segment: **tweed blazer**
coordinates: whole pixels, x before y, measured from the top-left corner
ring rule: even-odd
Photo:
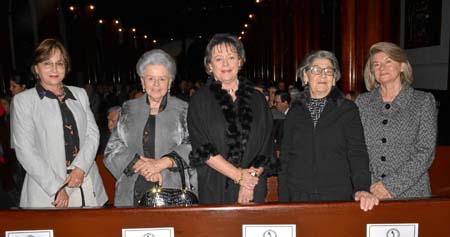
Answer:
[[[149,106],[146,101],[148,96],[143,96],[137,99],[127,101],[123,105],[117,126],[113,130],[105,149],[104,164],[117,180],[116,185],[114,206],[132,206],[134,198],[134,187],[139,174],[137,173],[131,176],[127,176],[124,172],[129,164],[134,160],[135,154],[143,155],[143,144],[142,142],[143,132],[149,116]],[[167,154],[173,151],[183,158],[186,167],[188,167],[188,158],[191,148],[186,120],[188,107],[187,103],[175,97],[168,96],[166,108],[156,116],[155,135],[155,159],[158,159]],[[178,188],[182,186],[178,170],[166,169],[161,172],[163,179],[163,187]],[[194,192],[197,192],[197,176],[195,170],[190,168],[185,172],[186,186],[191,187]]]
[[[437,112],[434,98],[432,94],[416,90],[404,81],[402,89],[395,99],[389,103],[383,103],[379,88],[361,95],[356,100],[361,115],[370,161],[372,184],[380,180],[389,192],[397,199],[422,198],[431,196],[428,172],[434,158],[437,130]]]
[[[62,186],[67,174],[64,139],[63,123],[59,105],[57,100],[46,97],[40,98],[37,90],[33,88],[14,96],[14,104],[12,110],[12,139],[18,159],[26,171],[20,203],[20,207],[53,207],[51,204],[58,189]],[[65,103],[71,111],[76,121],[80,143],[79,151],[70,168],[79,167],[85,172],[85,176],[89,176],[93,183],[94,195],[99,206],[101,206],[108,200],[95,160],[99,139],[99,131],[93,115],[90,109],[88,96],[83,88],[67,86],[76,99],[68,99]]]

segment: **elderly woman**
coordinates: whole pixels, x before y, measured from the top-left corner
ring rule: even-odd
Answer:
[[[117,180],[114,206],[137,206],[146,191],[157,183],[163,187],[174,188],[182,187],[179,172],[175,169],[170,169],[177,165],[175,159],[183,162],[188,168],[188,155],[191,150],[186,120],[188,104],[182,100],[170,96],[168,91],[176,74],[176,64],[172,57],[162,50],[156,49],[144,53],[137,62],[136,68],[141,80],[143,90],[147,95],[125,102],[122,108],[119,120],[111,135],[106,148],[104,163]],[[187,170],[186,175],[186,185],[197,193],[196,170]]]
[[[370,185],[369,160],[364,140],[363,130],[357,107],[353,102],[346,100],[341,92],[335,86],[340,77],[338,62],[334,54],[327,51],[317,51],[307,55],[297,72],[305,88],[299,99],[291,108],[284,122],[284,136],[282,141],[280,158],[282,166],[279,175],[279,201],[284,202],[349,201],[353,199],[359,201],[361,209],[365,211],[372,209],[374,205],[378,205],[378,199],[368,192]]]
[[[226,34],[216,34],[207,45],[204,65],[207,73],[211,76],[206,84],[191,97],[188,118],[189,129],[193,151],[190,157],[192,165],[197,167],[199,187],[199,201],[203,204],[225,204],[236,203],[263,202],[267,191],[266,179],[263,166],[271,155],[271,133],[272,121],[270,111],[262,93],[257,92],[248,80],[238,77],[238,73],[245,61],[245,52],[242,44],[236,37]]]
[[[431,196],[430,184],[428,170],[433,162],[436,141],[437,125],[437,112],[434,98],[432,94],[415,90],[410,85],[413,80],[412,68],[404,51],[395,44],[384,42],[375,43],[369,50],[369,57],[364,70],[365,81],[368,92],[360,95],[356,101],[360,111],[369,154],[372,179],[371,192],[381,199],[388,199],[423,198]]]
[[[26,171],[20,202],[21,207],[78,207],[82,205],[81,190],[84,194],[86,206],[102,206],[108,199],[95,162],[96,153],[99,141],[99,131],[89,105],[89,99],[84,89],[76,87],[63,85],[62,81],[70,70],[70,59],[63,45],[55,39],[45,39],[35,50],[31,69],[38,82],[34,88],[15,95],[12,110],[12,139],[16,152],[17,158]],[[67,183],[68,188],[61,188]]]

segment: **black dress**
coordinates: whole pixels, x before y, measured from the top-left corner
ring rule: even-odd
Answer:
[[[237,99],[233,102],[228,93],[222,89],[221,82],[211,79],[191,98],[188,115],[188,125],[192,148],[190,160],[192,166],[197,167],[199,192],[199,200],[201,204],[225,204],[236,203],[238,198],[239,186],[230,179],[205,164],[210,157],[219,154],[236,167],[247,168],[256,160],[267,159],[271,158],[272,146],[271,134],[272,126],[272,117],[264,96],[256,91],[248,80],[239,78],[239,88],[236,92]],[[254,197],[254,202],[263,203],[267,190],[265,172],[260,177],[260,181],[255,188]]]

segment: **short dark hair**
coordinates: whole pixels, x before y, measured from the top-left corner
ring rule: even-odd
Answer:
[[[278,90],[275,92],[275,96],[279,95],[281,100],[281,102],[287,102],[289,104],[291,102],[291,98],[290,94],[286,91],[282,90]]]
[[[217,33],[219,34],[215,34],[209,42],[207,46],[205,51],[204,64],[205,69],[208,75],[211,73],[208,67],[208,65],[211,61],[212,53],[212,51],[215,46],[224,44],[227,46],[231,46],[235,48],[241,61],[241,63],[240,68],[244,64],[246,59],[244,47],[241,41],[234,36],[229,34],[223,33]]]
[[[10,78],[10,80],[19,85],[24,86],[27,88],[28,88],[30,83],[31,83],[32,79],[31,73],[28,71],[16,71]]]

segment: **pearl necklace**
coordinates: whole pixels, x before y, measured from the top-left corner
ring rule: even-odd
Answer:
[[[239,80],[236,81],[236,86],[237,88],[227,89],[224,90],[228,92],[227,93],[231,94],[237,91],[238,87],[239,87]]]

